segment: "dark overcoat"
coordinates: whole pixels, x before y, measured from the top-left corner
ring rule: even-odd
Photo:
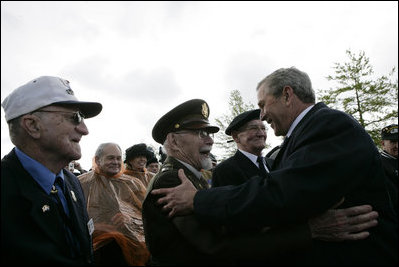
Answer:
[[[215,187],[227,185],[237,185],[241,184],[245,182],[250,178],[257,175],[261,175],[260,169],[247,157],[241,152],[238,149],[235,154],[231,157],[223,161],[216,166],[212,173],[212,187]]]
[[[68,171],[64,170],[66,197],[71,215],[71,227],[80,242],[80,256],[73,258],[70,253],[63,224],[63,217],[57,208],[57,204],[53,200],[24,168],[15,153],[15,148],[3,158],[1,162],[1,265],[16,265],[20,266],[35,265],[67,266],[88,265],[93,264],[93,254],[91,237],[88,228],[89,219],[87,213],[85,199],[78,178]],[[74,191],[74,196],[69,192]]]
[[[314,252],[297,264],[368,265],[398,265],[398,227],[396,215],[389,199],[379,153],[370,136],[355,119],[345,113],[328,108],[324,103],[317,103],[306,115],[297,126],[286,143],[282,146],[266,179],[258,176],[239,186],[233,187],[220,187],[198,192],[194,199],[194,212],[199,220],[219,224],[230,224],[244,229],[249,225],[277,225],[287,222],[303,221],[330,208],[343,197],[346,199],[340,208],[369,204],[379,213],[378,225],[370,230],[371,235],[366,239],[354,242],[332,242],[314,241]]]

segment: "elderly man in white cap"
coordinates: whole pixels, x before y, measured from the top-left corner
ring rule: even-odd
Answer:
[[[93,257],[91,235],[93,225],[87,214],[85,200],[79,181],[75,176],[64,168],[68,163],[81,157],[80,141],[83,136],[89,134],[83,118],[95,117],[102,111],[102,104],[94,102],[82,102],[77,99],[67,80],[58,77],[42,76],[27,83],[16,89],[4,99],[2,103],[9,128],[10,138],[16,147],[1,160],[1,264],[8,265],[93,265]]]

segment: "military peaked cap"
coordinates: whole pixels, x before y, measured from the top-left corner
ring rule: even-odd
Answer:
[[[384,140],[398,140],[398,125],[396,124],[391,124],[393,125],[389,125],[383,128],[381,132],[381,139]]]
[[[167,134],[171,132],[176,132],[182,130],[193,130],[204,129],[211,133],[215,133],[219,131],[219,127],[210,125],[208,119],[210,112],[209,106],[204,100],[200,99],[192,99],[181,104],[177,106],[168,112],[159,119],[154,126],[152,132],[152,136],[155,141],[161,144],[163,144],[166,139]]]
[[[260,109],[254,109],[256,110],[252,110],[244,112],[238,115],[234,118],[226,129],[225,132],[227,135],[231,135],[232,131],[237,130],[246,123],[252,120],[256,119],[260,119]]]

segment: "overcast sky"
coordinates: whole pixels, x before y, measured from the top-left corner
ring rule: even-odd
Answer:
[[[346,50],[350,49],[356,53],[364,50],[377,75],[388,74],[391,68],[398,66],[398,1],[310,2],[184,2],[51,2],[17,2],[1,1],[1,101],[14,89],[37,77],[45,75],[58,76],[67,79],[79,100],[101,102],[104,110],[96,117],[85,121],[90,133],[81,139],[82,157],[80,161],[85,169],[90,169],[91,160],[98,145],[104,142],[117,142],[124,150],[132,145],[143,142],[158,147],[151,135],[152,128],[157,120],[168,111],[179,104],[190,99],[199,98],[206,100],[210,107],[210,121],[214,124],[214,119],[228,113],[228,100],[231,90],[239,90],[245,101],[257,105],[255,87],[259,81],[278,68],[294,66],[308,73],[316,91],[335,86],[324,77],[333,74],[334,63],[347,61]],[[1,108],[1,158],[14,147],[9,139],[7,125]],[[269,130],[267,143],[273,147],[281,141]]]

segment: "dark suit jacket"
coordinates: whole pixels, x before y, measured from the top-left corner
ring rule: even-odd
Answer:
[[[237,185],[241,184],[245,182],[250,178],[257,175],[261,175],[260,169],[247,157],[241,152],[238,149],[235,154],[231,157],[218,164],[215,168],[212,173],[212,187],[215,187],[227,185]]]
[[[66,192],[73,190],[77,201],[73,200],[70,193],[66,193],[73,229],[79,239],[81,255],[75,259],[71,257],[64,231],[62,217],[58,210],[56,205],[50,196],[46,194],[40,186],[22,166],[13,149],[10,153],[3,158],[1,164],[1,263],[5,265],[16,265],[20,266],[31,265],[49,265],[53,266],[66,265],[88,265],[92,263],[92,244],[87,225],[89,220],[86,209],[85,199],[78,178],[64,169],[65,187]]]
[[[371,236],[362,241],[333,243],[325,242],[314,242],[314,250],[309,261],[304,260],[305,264],[337,265],[341,264],[394,265],[398,263],[398,230],[397,219],[388,197],[383,170],[378,151],[370,137],[357,121],[345,113],[328,108],[324,103],[317,103],[306,115],[297,126],[285,146],[283,146],[277,156],[267,179],[258,176],[239,186],[214,188],[206,191],[199,191],[194,198],[194,210],[197,217],[202,221],[239,226],[245,226],[250,224],[277,225],[284,222],[302,221],[331,207],[345,196],[345,201],[341,208],[370,203],[379,213],[379,224],[370,230]]]
[[[159,173],[153,178],[148,187],[147,194],[143,204],[142,212],[146,242],[152,258],[150,264],[159,265],[232,265],[234,260],[257,259],[264,259],[264,263],[270,258],[283,251],[297,250],[310,244],[310,233],[306,225],[295,226],[281,231],[277,228],[263,233],[249,234],[244,235],[240,234],[232,236],[225,235],[220,227],[209,227],[205,224],[199,224],[194,215],[184,216],[178,216],[170,219],[156,202],[159,197],[149,194],[153,189],[177,186],[180,182],[178,175],[178,169],[182,168],[189,179],[197,189],[202,190],[207,189],[207,182],[203,179],[199,180],[190,170],[174,158],[169,156],[165,161]]]

